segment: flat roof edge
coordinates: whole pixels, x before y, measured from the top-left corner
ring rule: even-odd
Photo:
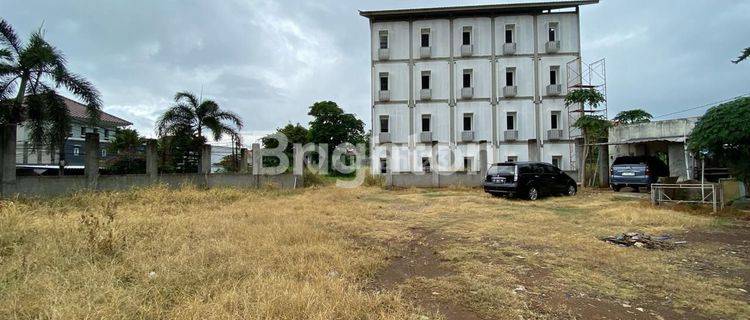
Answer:
[[[380,18],[385,19],[397,17],[416,16],[444,15],[449,14],[478,14],[497,13],[504,12],[509,13],[515,11],[521,12],[551,10],[555,9],[574,8],[582,5],[597,4],[600,0],[577,0],[575,1],[554,1],[521,3],[495,4],[481,5],[424,8],[377,10],[367,11],[359,10],[359,14],[364,17],[371,19],[376,19]]]

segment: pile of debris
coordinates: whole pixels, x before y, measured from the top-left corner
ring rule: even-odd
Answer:
[[[674,249],[676,245],[686,244],[686,241],[672,241],[671,235],[654,236],[642,233],[634,232],[630,232],[612,236],[604,237],[600,240],[613,244],[625,247],[632,247],[652,249],[658,249],[665,250]]]

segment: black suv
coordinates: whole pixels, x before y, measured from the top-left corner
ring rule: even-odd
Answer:
[[[485,192],[489,193],[495,196],[507,195],[508,196],[517,196],[532,200],[536,200],[542,195],[550,195],[561,194],[569,196],[575,195],[577,191],[577,186],[575,181],[569,176],[558,168],[548,163],[536,162],[507,162],[492,165],[488,170],[486,178],[483,184]]]

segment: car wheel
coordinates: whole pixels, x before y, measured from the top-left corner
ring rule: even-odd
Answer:
[[[640,191],[640,187],[636,186],[635,186],[633,187],[632,188],[634,193],[639,193]]]
[[[613,191],[618,192],[620,191],[621,187],[617,185],[613,185],[612,187]]]
[[[539,192],[538,191],[535,187],[531,186],[528,188],[527,195],[527,199],[533,201],[537,200],[539,196]]]
[[[565,194],[563,195],[568,196],[574,196],[577,192],[577,188],[576,186],[571,184],[572,185],[569,185]]]

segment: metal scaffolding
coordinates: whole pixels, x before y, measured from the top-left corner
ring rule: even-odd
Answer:
[[[607,93],[606,70],[606,62],[604,58],[590,63],[584,62],[580,57],[567,63],[566,68],[567,82],[568,92],[575,90],[590,89],[594,89],[600,92],[604,96],[605,100],[598,108],[593,108],[582,104],[567,106],[568,122],[568,139],[575,140],[583,137],[580,129],[574,127],[573,124],[584,114],[600,116],[607,118]],[[570,160],[571,168],[578,171],[578,156],[576,153],[576,143],[569,144],[570,152]]]

